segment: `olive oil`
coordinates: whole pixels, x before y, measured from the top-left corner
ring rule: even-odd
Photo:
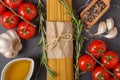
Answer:
[[[31,62],[32,61],[24,60],[20,60],[18,61],[17,61],[9,65],[5,72],[4,79],[5,80],[26,80],[26,78],[28,75],[30,70]]]

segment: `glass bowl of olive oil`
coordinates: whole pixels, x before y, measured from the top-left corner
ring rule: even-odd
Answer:
[[[15,59],[9,62],[3,69],[1,75],[1,80],[30,80],[31,77],[33,72],[34,66],[34,61],[32,59],[28,58],[17,58],[19,59]]]

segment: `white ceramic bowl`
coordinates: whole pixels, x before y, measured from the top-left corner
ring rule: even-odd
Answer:
[[[17,61],[24,60],[31,61],[31,64],[29,72],[25,80],[30,80],[31,77],[34,69],[34,61],[32,59],[28,58],[17,58],[19,59],[15,59],[11,61],[7,64],[6,65],[3,69],[1,75],[1,80],[4,80],[5,73],[10,64],[12,64],[12,63]]]

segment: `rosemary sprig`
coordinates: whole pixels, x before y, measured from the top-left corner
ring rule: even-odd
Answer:
[[[81,54],[83,43],[84,42],[82,33],[83,27],[84,26],[82,22],[83,21],[78,18],[80,17],[77,17],[74,13],[73,9],[64,1],[66,0],[60,0],[61,3],[68,11],[67,15],[71,17],[72,19],[73,27],[74,31],[73,29],[74,43],[74,48],[75,46],[74,50],[75,50],[74,56],[75,64],[74,62],[75,74],[75,80],[79,80],[80,79],[80,75],[79,68],[77,64],[78,64],[78,59],[81,55]]]
[[[46,12],[43,4],[41,0],[38,0],[38,4],[37,9],[38,7],[38,13],[40,18],[39,27],[39,32],[41,33],[41,37],[38,44],[40,45],[38,46],[42,46],[42,54],[40,58],[41,61],[40,62],[41,65],[46,67],[46,68],[48,74],[51,78],[51,79],[55,77],[56,75],[54,72],[47,64],[48,61],[46,51],[45,49],[46,45],[46,35],[45,26]]]

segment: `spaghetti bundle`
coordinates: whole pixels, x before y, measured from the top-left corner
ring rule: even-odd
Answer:
[[[52,80],[74,80],[73,62],[73,39],[72,37],[73,33],[71,19],[70,17],[66,15],[67,11],[65,7],[58,1],[60,0],[47,0],[47,23],[46,21],[47,26],[46,27],[47,43],[46,47],[48,60],[48,65],[56,74],[57,76]],[[72,0],[66,0],[66,1],[71,7],[72,3]],[[47,80],[51,80],[51,78],[47,73]]]
[[[60,0],[47,0],[47,20],[50,21],[61,21],[59,22],[64,21],[62,22],[67,21],[71,21],[71,19],[67,14],[66,16],[67,12],[66,8],[62,5],[61,6]],[[71,6],[72,4],[72,0],[65,0],[67,4]]]

